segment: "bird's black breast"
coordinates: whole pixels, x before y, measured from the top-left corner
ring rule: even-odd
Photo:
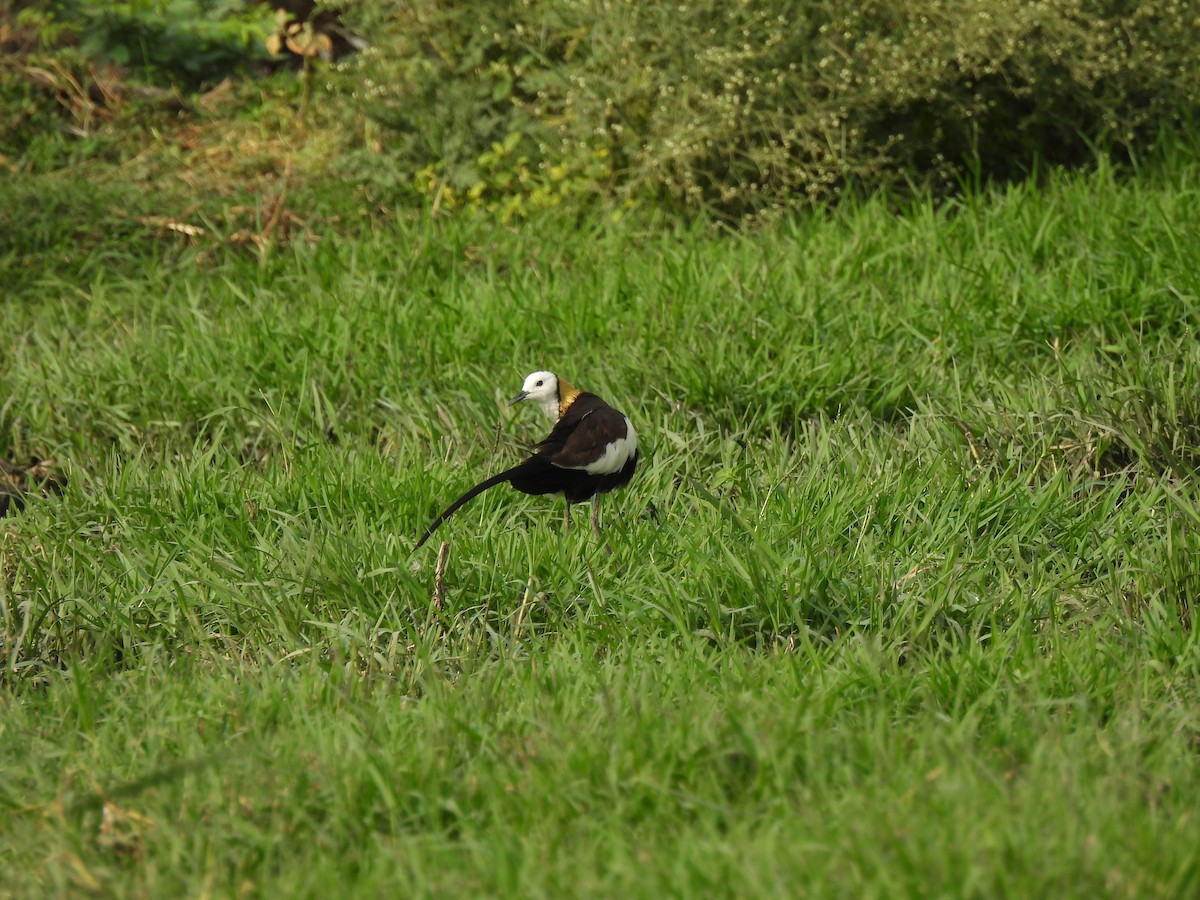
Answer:
[[[612,491],[628,483],[636,470],[637,456],[635,452],[620,471],[599,475],[593,475],[581,469],[562,468],[554,465],[540,455],[534,455],[513,470],[509,480],[513,488],[527,494],[538,495],[562,493],[568,502],[583,502],[597,494]]]

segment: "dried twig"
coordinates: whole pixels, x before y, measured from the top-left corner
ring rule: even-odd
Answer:
[[[288,196],[293,166],[292,156],[290,154],[286,160],[280,190],[274,201],[265,224],[257,239],[260,251],[264,257],[269,254],[275,232],[281,220],[286,209],[286,201]]]
[[[444,576],[448,561],[450,545],[449,541],[443,541],[440,546],[435,572],[435,583],[431,603],[434,610],[441,611],[445,596]]]
[[[520,633],[529,604],[533,594],[534,581],[531,577],[527,583],[521,604],[518,610],[517,615],[512,631],[512,642],[514,649],[518,642]]]

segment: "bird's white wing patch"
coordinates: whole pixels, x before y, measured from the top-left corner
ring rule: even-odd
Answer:
[[[637,436],[629,420],[625,416],[626,435],[606,445],[602,454],[595,460],[587,465],[567,468],[581,469],[592,475],[603,475],[616,473],[622,469],[637,450]]]

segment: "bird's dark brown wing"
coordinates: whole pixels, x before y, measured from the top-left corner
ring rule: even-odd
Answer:
[[[625,417],[611,407],[605,406],[595,410],[581,419],[559,449],[548,458],[553,465],[568,468],[583,468],[593,463],[603,454],[607,446],[626,437],[628,433]]]
[[[545,457],[550,457],[561,451],[581,421],[600,408],[607,407],[606,403],[597,396],[586,392],[580,394],[568,409],[565,415],[558,419],[549,434],[532,448],[534,454]]]
[[[595,460],[607,445],[626,436],[628,430],[624,415],[611,407],[596,395],[584,392],[572,403],[567,412],[555,425],[548,436],[534,447],[534,453],[546,459],[556,466],[568,468],[582,468]]]

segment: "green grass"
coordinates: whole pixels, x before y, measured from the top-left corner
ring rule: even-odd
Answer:
[[[280,248],[265,262],[232,246],[159,246],[150,235],[91,238],[83,265],[56,204],[87,204],[74,193],[20,206],[27,227],[0,249],[0,274],[13,276],[0,313],[0,455],[67,459],[69,488],[6,522],[0,548],[0,894],[499,895],[1188,896],[1200,889],[1200,648],[1192,628],[1200,582],[1200,343],[1200,169],[1183,163],[1124,183],[1105,170],[893,213],[881,199],[744,235],[617,225],[394,224]],[[434,546],[410,559],[410,547],[434,513],[484,473],[512,462],[548,427],[536,411],[503,406],[528,371],[545,367],[603,395],[635,420],[646,457],[633,484],[603,504],[612,558],[581,527],[562,538],[557,504],[497,489],[462,510],[438,535],[453,541],[443,604],[432,606]]]

